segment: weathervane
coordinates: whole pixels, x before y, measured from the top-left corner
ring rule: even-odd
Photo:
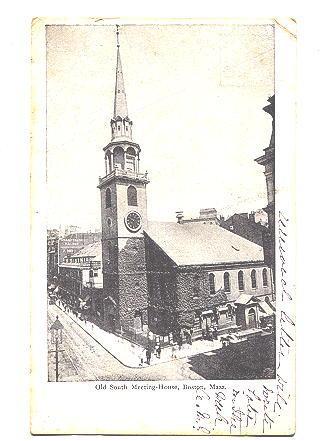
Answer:
[[[117,30],[116,31],[117,45],[118,49],[120,47],[119,40],[119,25],[116,25]]]

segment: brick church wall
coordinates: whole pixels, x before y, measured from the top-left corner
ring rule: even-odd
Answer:
[[[166,335],[173,331],[177,326],[177,318],[176,307],[177,303],[176,288],[176,272],[175,265],[167,255],[147,236],[145,236],[146,252],[147,277],[149,301],[149,327],[152,332],[162,335]]]
[[[182,326],[192,327],[193,325],[196,312],[212,309],[221,304],[225,304],[226,300],[223,292],[212,294],[211,295],[209,283],[209,272],[206,270],[202,270],[198,267],[187,270],[182,268],[177,274],[178,309],[179,313],[179,325]]]
[[[119,298],[119,313],[122,327],[129,329],[133,327],[135,314],[140,313],[142,317],[143,324],[147,325],[147,310],[148,302],[146,269],[145,258],[145,246],[143,238],[128,238],[126,239],[119,239],[119,253],[118,257],[119,279],[119,291],[121,294]]]

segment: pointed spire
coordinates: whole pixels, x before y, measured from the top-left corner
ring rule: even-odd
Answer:
[[[124,118],[128,116],[127,104],[125,91],[123,74],[122,69],[120,54],[119,31],[119,25],[115,25],[117,26],[116,37],[117,35],[117,55],[116,78],[115,89],[114,112],[114,119],[118,116]]]

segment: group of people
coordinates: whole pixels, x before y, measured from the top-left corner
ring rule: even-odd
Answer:
[[[205,329],[202,331],[203,335],[203,338],[207,340],[217,340],[218,336],[218,330],[216,325],[212,327],[210,327],[207,325]]]
[[[147,364],[150,365],[152,356],[153,354],[152,349],[149,345],[144,352],[145,353],[146,361]],[[161,345],[159,344],[157,344],[154,349],[154,354],[159,360],[161,357]],[[143,355],[145,354],[142,354],[140,361],[140,366],[142,366],[144,362],[144,358]]]

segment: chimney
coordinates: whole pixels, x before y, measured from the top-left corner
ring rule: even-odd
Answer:
[[[255,223],[255,213],[253,210],[249,215],[249,220],[254,223]]]
[[[183,217],[184,219],[183,211],[176,211],[176,215],[177,221],[179,224],[182,223]]]

